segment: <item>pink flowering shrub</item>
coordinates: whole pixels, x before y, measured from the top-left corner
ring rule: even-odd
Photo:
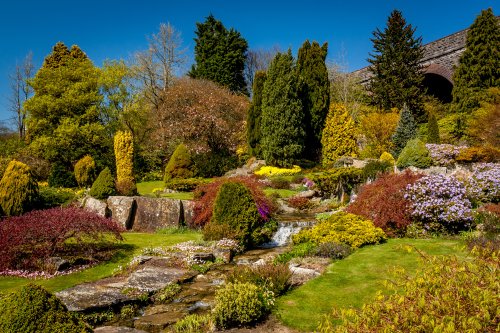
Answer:
[[[425,224],[437,223],[442,225],[447,229],[459,229],[469,225],[473,219],[471,203],[467,197],[466,189],[464,184],[454,177],[448,177],[441,175],[428,175],[418,180],[413,184],[408,186],[404,197],[411,202],[411,214],[414,219]]]
[[[44,270],[45,261],[51,257],[69,255],[75,255],[92,256],[115,240],[121,240],[121,234],[122,228],[110,219],[104,218],[96,214],[74,207],[56,208],[31,212],[21,216],[8,218],[0,222],[0,271],[13,270]]]

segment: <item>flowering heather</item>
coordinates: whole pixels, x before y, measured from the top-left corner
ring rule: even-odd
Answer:
[[[500,165],[491,163],[481,163],[473,166],[472,175],[465,181],[468,198],[474,203],[499,202],[500,200]]]
[[[467,148],[466,146],[456,146],[449,144],[425,144],[426,148],[427,148],[432,159],[434,164],[440,166],[450,166],[455,164],[455,158],[459,155],[461,151]]]
[[[471,202],[467,199],[465,185],[454,177],[448,177],[441,175],[430,175],[422,178],[413,184],[408,186],[404,197],[411,202],[412,217],[422,222],[436,222],[446,226],[457,226],[461,224],[466,225],[473,220],[471,206]]]

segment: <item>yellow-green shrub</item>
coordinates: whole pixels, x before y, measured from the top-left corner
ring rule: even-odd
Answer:
[[[257,322],[267,314],[274,302],[274,298],[271,293],[263,294],[266,292],[252,283],[229,283],[216,291],[215,302],[215,306],[213,310],[213,316],[215,324],[218,328],[228,328]]]
[[[360,216],[348,213],[339,212],[332,215],[327,219],[316,224],[313,228],[301,230],[300,232],[292,237],[294,244],[309,242],[320,244],[330,242],[347,244],[353,248],[357,248],[369,244],[375,244],[386,240],[386,236],[382,229],[374,226],[373,222]]]
[[[173,179],[184,179],[193,177],[194,174],[193,169],[193,162],[190,155],[189,151],[184,144],[180,144],[175,150],[165,168],[165,172],[164,181],[167,182]]]
[[[133,182],[135,183],[133,173],[133,157],[134,153],[133,146],[133,137],[131,132],[125,131],[118,131],[115,136],[114,141],[114,149],[116,161],[117,184],[124,182],[128,183]]]
[[[90,190],[89,194],[93,197],[99,199],[105,199],[110,196],[115,195],[115,184],[111,172],[108,168],[104,168],[106,169],[102,170],[97,178],[94,182]]]
[[[486,163],[492,163],[496,162],[500,160],[500,150],[494,147],[487,146],[485,147],[471,147],[461,150],[455,160],[459,163],[475,163],[479,162]]]
[[[210,332],[214,331],[214,325],[211,317],[209,314],[203,315],[196,314],[192,314],[185,317],[174,324],[173,329],[174,333],[191,333]]]
[[[90,155],[86,155],[77,162],[74,167],[74,174],[77,182],[80,187],[86,187],[91,186],[95,178],[96,167],[94,159]]]
[[[383,152],[380,157],[379,160],[383,162],[387,162],[390,163],[391,166],[394,166],[396,162],[396,161],[393,156],[389,153],[387,152]]]
[[[499,254],[498,250],[485,256],[481,255],[473,260],[460,260],[453,256],[441,257],[425,257],[423,268],[412,277],[408,276],[403,270],[397,272],[397,280],[393,283],[386,283],[391,294],[384,296],[380,292],[373,303],[365,304],[361,310],[351,309],[333,309],[333,314],[318,327],[320,332],[358,333],[371,332],[440,332],[444,333],[465,332],[477,333],[488,332],[498,332],[499,326],[499,317],[498,296],[500,292],[498,280],[498,274],[500,267]]]
[[[38,185],[33,176],[29,167],[25,164],[16,160],[12,160],[8,165],[6,170],[0,182],[0,205],[5,215],[9,216],[20,215],[34,208],[34,205],[38,198]]]
[[[264,166],[262,167],[258,170],[254,172],[255,175],[262,176],[270,177],[271,176],[281,176],[292,175],[300,173],[302,170],[299,166],[295,165],[291,168],[282,168],[270,166]]]

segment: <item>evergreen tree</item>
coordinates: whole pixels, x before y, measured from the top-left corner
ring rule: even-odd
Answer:
[[[355,133],[356,131],[355,124],[344,105],[338,104],[332,104],[327,117],[321,141],[322,145],[322,165],[327,166],[333,164],[337,159],[343,156],[357,156],[358,151]]]
[[[500,87],[500,27],[498,18],[494,15],[491,8],[482,11],[471,26],[467,34],[466,44],[466,48],[459,60],[459,64],[454,73],[453,79],[454,83],[452,92],[453,98],[451,107],[453,111],[464,114],[469,114],[475,109],[479,107],[479,103],[488,87]]]
[[[94,156],[98,165],[108,164],[109,157],[102,156],[110,151],[111,141],[106,135],[105,129],[100,120],[100,114],[99,107],[102,101],[98,83],[99,71],[78,46],[72,46],[70,50],[61,41],[55,45],[51,54],[46,59],[34,78],[30,82],[34,90],[34,96],[25,102],[25,106],[28,113],[27,136],[30,142],[30,151],[34,154],[50,161],[64,164],[68,170],[80,157],[88,154]]]
[[[424,121],[423,103],[422,99],[424,92],[422,85],[423,77],[422,67],[418,64],[423,59],[422,37],[414,38],[415,28],[407,23],[400,11],[394,10],[390,15],[387,22],[387,26],[382,32],[377,28],[373,33],[374,38],[372,38],[374,52],[368,60],[371,65],[369,69],[373,75],[369,88],[372,94],[372,100],[375,105],[383,109],[388,110],[395,107],[401,109],[404,103],[414,112],[414,116],[420,121]]]
[[[252,90],[253,92],[253,98],[252,103],[249,109],[247,117],[247,139],[250,150],[250,153],[254,156],[260,157],[261,124],[262,102],[262,96],[265,80],[266,82],[266,72],[262,71],[256,72],[254,77]]]
[[[434,114],[431,113],[429,116],[427,128],[428,129],[427,138],[427,143],[439,144],[440,142],[439,129],[437,120]]]
[[[400,114],[400,116],[395,132],[392,137],[393,149],[393,156],[397,157],[406,145],[408,141],[416,137],[416,126],[414,118],[411,111],[405,103]]]
[[[197,26],[195,42],[195,58],[196,64],[192,68],[188,75],[193,78],[205,79],[213,81],[227,87],[234,92],[239,92],[247,94],[246,83],[244,77],[244,70],[248,44],[246,40],[242,37],[239,32],[233,29],[227,30],[221,22],[212,15],[207,17],[205,22],[196,24]]]
[[[305,136],[304,123],[304,115],[301,101],[298,95],[298,79],[296,75],[294,60],[290,48],[287,53],[278,53],[273,60],[270,65],[264,85],[262,100],[261,133],[261,149],[263,157],[269,164],[281,166],[291,166],[293,162],[301,157],[304,149],[304,140]]]
[[[328,46],[326,42],[322,47],[316,42],[311,43],[307,40],[298,51],[297,68],[300,81],[300,96],[304,110],[306,128],[306,151],[310,158],[316,158],[321,147],[321,137],[328,111],[329,103],[329,92],[330,86],[328,77],[328,73],[325,62]]]

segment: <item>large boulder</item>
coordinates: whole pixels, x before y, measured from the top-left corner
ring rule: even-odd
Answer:
[[[120,196],[110,196],[107,201],[107,204],[110,211],[112,219],[116,222],[121,225],[125,228],[129,230],[131,229],[135,214],[136,204],[134,197]]]
[[[169,227],[175,227],[179,226],[181,215],[181,204],[180,200],[164,198],[134,197],[137,205],[136,212],[132,226],[132,230],[144,232],[153,232],[160,228]]]
[[[194,218],[195,211],[194,213],[195,202],[191,200],[181,200],[183,217],[183,223],[188,226],[192,226]]]
[[[83,203],[83,208],[89,211],[93,212],[103,217],[109,217],[110,215],[106,202],[96,199],[92,197],[86,197]]]

